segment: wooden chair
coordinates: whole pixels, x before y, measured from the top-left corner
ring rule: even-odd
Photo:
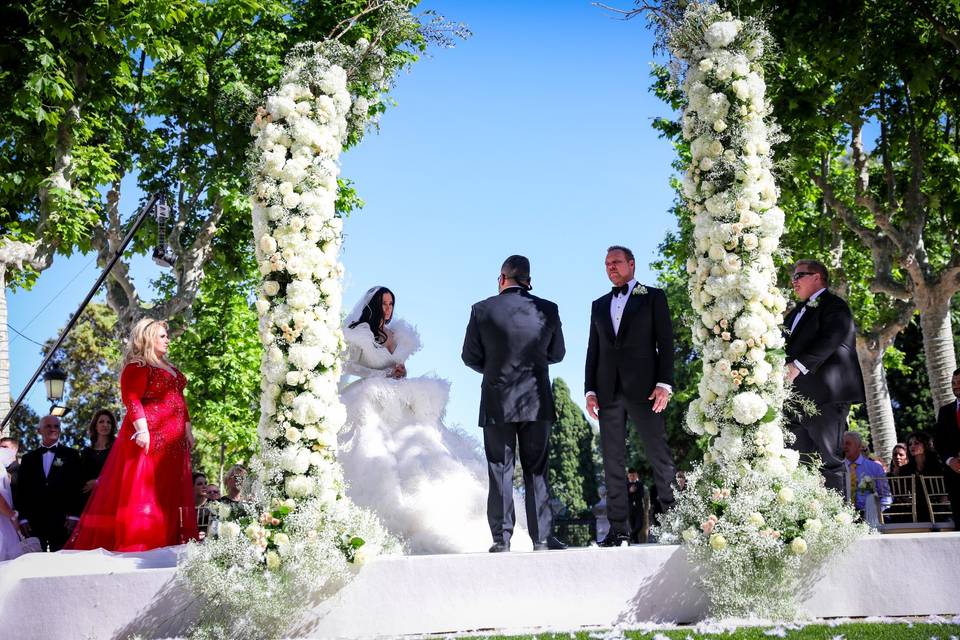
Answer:
[[[911,523],[917,522],[917,503],[915,487],[915,478],[912,474],[908,476],[888,476],[886,479],[888,483],[892,499],[892,503],[889,508],[881,512],[881,524],[888,525],[891,521],[901,524],[906,520]]]
[[[937,476],[921,476],[926,496],[926,501],[930,519],[935,530],[952,530],[956,523],[952,523],[952,512],[950,500],[946,490],[944,478],[941,474]]]

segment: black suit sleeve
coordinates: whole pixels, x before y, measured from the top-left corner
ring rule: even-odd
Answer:
[[[658,354],[658,369],[656,382],[667,384],[673,386],[674,355],[673,334],[672,323],[665,293],[661,290],[657,290],[657,295],[653,296],[654,308],[654,325],[655,337]]]
[[[822,310],[816,340],[811,341],[809,348],[803,353],[795,355],[794,360],[798,361],[811,373],[815,373],[828,358],[835,353],[846,337],[853,329],[853,317],[848,307],[842,302],[838,301],[825,306]]]
[[[584,393],[592,392],[597,392],[597,384],[596,379],[599,354],[599,338],[593,318],[596,304],[594,304],[591,311],[589,334],[584,377],[585,385]]]
[[[947,460],[951,458],[960,456],[960,436],[957,428],[955,415],[956,403],[951,403],[940,408],[938,415],[937,426],[935,437],[935,442],[938,453],[944,465],[947,466]]]
[[[554,310],[555,322],[555,330],[552,335],[551,340],[547,352],[547,360],[549,364],[556,364],[563,360],[566,352],[564,338],[562,330],[562,324],[559,317],[559,311],[555,306]]]
[[[465,335],[461,357],[463,362],[472,369],[480,373],[484,373],[485,353],[481,339],[476,316],[476,308],[473,306]]]

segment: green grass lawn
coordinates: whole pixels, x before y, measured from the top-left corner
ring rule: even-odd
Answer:
[[[917,623],[846,623],[833,626],[822,624],[812,624],[798,629],[772,626],[741,627],[735,631],[700,632],[695,627],[668,629],[653,631],[625,631],[621,632],[582,631],[574,633],[546,633],[518,636],[493,635],[487,636],[472,636],[477,640],[618,640],[622,638],[633,640],[770,640],[778,638],[792,640],[960,640],[960,624]]]

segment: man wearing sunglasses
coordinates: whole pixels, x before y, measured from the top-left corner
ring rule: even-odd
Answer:
[[[847,420],[851,404],[863,402],[865,398],[862,375],[856,352],[855,327],[851,311],[846,301],[829,290],[829,274],[823,263],[804,259],[796,264],[792,276],[792,286],[799,302],[785,317],[787,378],[797,393],[813,401],[819,411],[815,416],[800,415],[793,418],[790,428],[797,437],[793,447],[805,456],[818,455],[822,463],[821,471],[828,487],[844,493],[844,470],[841,438],[847,429]]]

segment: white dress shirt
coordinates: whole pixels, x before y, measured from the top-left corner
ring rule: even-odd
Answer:
[[[56,456],[56,447],[58,446],[58,442],[45,450],[42,456],[42,464],[45,477],[48,477],[54,460]]]

